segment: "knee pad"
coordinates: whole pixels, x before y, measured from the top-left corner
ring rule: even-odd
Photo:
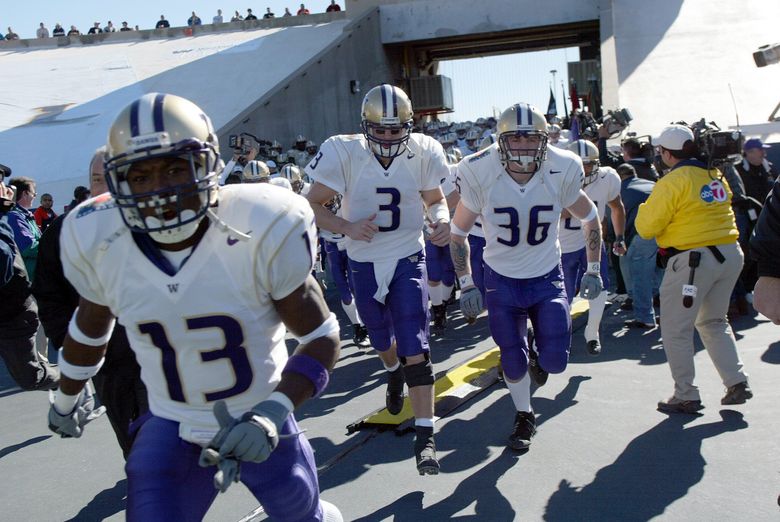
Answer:
[[[402,366],[406,383],[409,388],[434,384],[434,377],[432,363],[426,353],[426,360],[423,362],[406,366],[407,365]]]

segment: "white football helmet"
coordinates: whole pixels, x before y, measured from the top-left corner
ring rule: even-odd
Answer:
[[[404,152],[413,126],[413,113],[411,101],[403,90],[385,83],[371,89],[365,96],[362,106],[362,130],[371,150],[376,156],[389,159],[395,158]]]
[[[547,149],[547,123],[543,114],[536,108],[526,103],[517,103],[502,112],[497,123],[496,133],[498,138],[500,158],[503,165],[507,172],[515,174],[532,174],[539,170],[546,157]],[[512,143],[514,137],[522,137],[533,143],[533,147],[527,146],[519,146]]]
[[[496,143],[496,139],[495,135],[491,133],[484,137],[480,143],[479,148],[479,150],[483,150],[495,143]]]
[[[578,155],[582,160],[584,170],[583,187],[593,183],[597,178],[600,161],[598,148],[591,141],[580,139],[568,145],[568,150]]]
[[[287,164],[281,169],[281,176],[289,181],[293,191],[298,194],[300,194],[304,187],[304,182],[300,167],[293,164]]]
[[[171,94],[149,93],[135,100],[120,112],[109,129],[105,166],[106,182],[125,223],[132,231],[149,234],[154,241],[161,243],[178,243],[192,236],[197,230],[200,222],[217,199],[219,148],[217,136],[209,118],[198,106],[186,99]],[[192,181],[144,193],[132,193],[126,177],[136,163],[158,158],[179,158],[188,161]],[[194,198],[200,201],[196,209],[187,208]],[[171,206],[175,206],[175,217],[166,218],[165,214],[171,214]]]
[[[242,172],[242,183],[253,183],[268,182],[270,179],[270,171],[268,167],[264,162],[257,160],[252,160],[247,163]]]

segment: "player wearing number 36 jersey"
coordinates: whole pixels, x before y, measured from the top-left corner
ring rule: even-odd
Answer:
[[[305,169],[315,182],[307,195],[321,228],[346,235],[345,241],[357,308],[368,331],[372,346],[377,350],[388,373],[386,407],[391,414],[397,414],[402,410],[404,380],[408,386],[417,432],[416,451],[417,469],[422,474],[437,474],[439,468],[433,441],[433,374],[428,345],[428,303],[423,234],[423,203],[427,206],[432,230],[430,242],[443,247],[449,240],[449,211],[439,184],[450,173],[441,144],[428,136],[411,133],[413,112],[411,102],[401,89],[385,84],[373,88],[366,94],[362,107],[362,134],[333,136],[323,143],[319,152]],[[341,217],[332,214],[323,206],[338,193],[343,194]]]
[[[462,195],[453,219],[451,250],[454,264],[461,283],[461,308],[467,317],[476,317],[482,310],[482,296],[474,285],[469,264],[469,246],[466,237],[480,214],[486,242],[483,255],[485,297],[491,334],[499,346],[505,379],[517,411],[514,428],[508,445],[515,449],[527,449],[535,432],[535,422],[530,403],[529,353],[526,339],[527,319],[531,319],[538,349],[538,365],[548,373],[560,373],[566,368],[571,336],[571,324],[560,264],[560,248],[558,240],[558,223],[563,208],[582,219],[588,245],[589,274],[583,277],[583,297],[592,298],[602,290],[598,271],[601,237],[597,213],[592,201],[581,191],[583,171],[581,159],[569,152],[547,147],[547,126],[543,115],[529,104],[519,103],[504,111],[497,124],[498,143],[465,158],[459,163],[456,181]]]
[[[239,480],[247,486],[272,518],[287,520],[342,520],[337,508],[319,499],[316,469],[311,448],[297,426],[292,410],[308,398],[321,392],[338,357],[338,325],[310,273],[317,239],[312,210],[303,197],[269,184],[217,186],[218,144],[209,118],[195,104],[177,96],[153,93],[142,96],[119,113],[109,132],[106,175],[110,193],[88,200],[69,213],[62,229],[61,251],[64,273],[82,297],[71,322],[60,359],[63,379],[49,413],[50,428],[64,437],[79,437],[84,427],[82,383],[98,370],[116,317],[125,327],[147,388],[151,414],[130,428],[138,433],[127,462],[128,486],[127,519],[133,521],[202,520],[218,492]],[[289,359],[284,340],[286,327],[301,343]]]

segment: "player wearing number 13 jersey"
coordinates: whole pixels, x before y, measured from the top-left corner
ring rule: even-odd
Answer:
[[[422,474],[437,474],[439,468],[433,441],[433,374],[428,345],[428,303],[423,234],[423,202],[427,207],[432,229],[430,241],[441,247],[449,242],[449,212],[439,184],[450,173],[441,144],[428,136],[411,133],[413,112],[411,102],[401,89],[385,84],[373,88],[366,94],[362,107],[362,135],[335,135],[323,143],[319,152],[305,169],[314,182],[308,196],[320,228],[346,235],[345,241],[357,307],[371,340],[389,374],[385,405],[391,414],[397,414],[402,410],[404,380],[408,386],[417,432],[415,447],[418,472]],[[338,193],[343,194],[341,218],[330,212],[323,206]]]
[[[272,518],[288,520],[342,520],[335,507],[319,499],[316,469],[311,449],[291,413],[295,406],[322,391],[338,355],[338,326],[311,274],[316,236],[313,214],[305,199],[289,191],[266,184],[217,187],[218,144],[210,120],[195,104],[177,96],[149,93],[120,111],[109,132],[106,175],[110,193],[91,199],[70,212],[62,228],[63,271],[82,298],[71,322],[60,360],[63,380],[49,413],[50,428],[62,436],[80,437],[84,424],[81,390],[84,380],[97,371],[116,316],[125,327],[148,391],[151,415],[130,429],[138,434],[128,459],[128,521],[201,520],[217,494],[236,480],[245,483]],[[289,359],[284,341],[285,326],[301,343]]]
[[[469,264],[469,245],[465,238],[480,214],[487,244],[483,253],[485,297],[491,334],[499,346],[505,379],[517,411],[514,428],[508,445],[515,449],[527,449],[535,432],[535,421],[530,402],[529,354],[526,339],[527,319],[530,318],[536,337],[539,367],[550,373],[560,373],[566,368],[571,335],[570,315],[559,262],[558,222],[563,208],[582,219],[588,242],[588,259],[597,267],[583,296],[590,298],[590,291],[601,291],[598,270],[600,234],[597,212],[592,202],[581,190],[583,171],[582,163],[577,156],[569,152],[547,147],[547,126],[543,115],[529,104],[519,103],[504,111],[497,124],[498,143],[463,159],[458,165],[457,184],[462,195],[453,219],[451,250],[456,271],[461,283],[461,308],[467,317],[476,317],[482,309],[482,296],[474,285]]]

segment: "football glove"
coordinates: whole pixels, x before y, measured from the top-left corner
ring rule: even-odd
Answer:
[[[580,296],[585,299],[590,300],[595,299],[603,290],[603,284],[599,273],[586,272],[582,277],[580,284]]]
[[[471,322],[483,311],[483,301],[482,296],[478,288],[473,286],[461,291],[460,302],[461,310],[466,319]]]
[[[71,412],[63,415],[58,412],[54,406],[54,393],[50,391],[49,398],[50,406],[48,414],[48,419],[49,429],[63,438],[78,438],[82,435],[85,425],[105,413],[105,406],[95,407],[95,402],[94,393],[92,390],[91,383],[88,383],[80,393],[75,407]]]

